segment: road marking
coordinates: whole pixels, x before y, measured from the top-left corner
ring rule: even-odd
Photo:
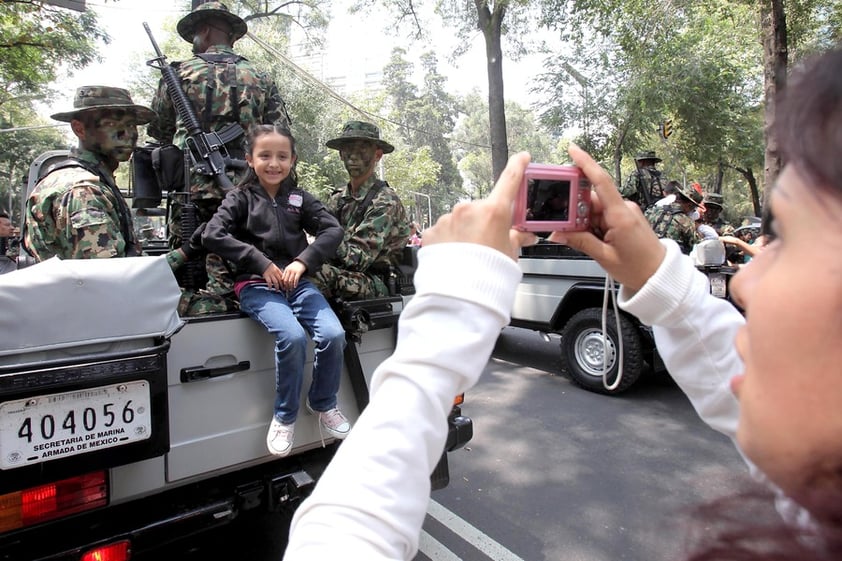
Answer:
[[[524,560],[493,539],[434,500],[430,500],[427,511],[429,515],[448,528],[460,537],[494,561],[524,561]],[[440,546],[442,544],[435,542]],[[422,532],[422,540],[424,532]]]
[[[425,531],[422,530],[419,541],[419,551],[428,557],[432,561],[462,561],[462,559],[449,550],[441,543]]]

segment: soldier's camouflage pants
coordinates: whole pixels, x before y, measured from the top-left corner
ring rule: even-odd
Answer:
[[[327,298],[340,298],[346,300],[357,300],[389,296],[388,288],[380,277],[339,268],[329,264],[324,264],[311,278],[312,282],[318,287]]]
[[[179,306],[179,316],[192,316],[223,312],[237,311],[239,307],[233,291],[234,281],[231,268],[220,256],[213,254],[207,254],[205,258],[205,267],[207,274],[207,282],[204,288],[182,288],[182,294]],[[170,214],[168,218],[170,237],[170,247],[175,248],[182,245],[180,220],[182,205],[172,202],[170,209]],[[196,201],[198,223],[208,222],[221,203],[220,199],[200,199]]]

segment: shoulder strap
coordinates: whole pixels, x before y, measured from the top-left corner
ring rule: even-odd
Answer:
[[[226,64],[226,72],[225,79],[229,82],[232,110],[231,121],[239,123],[240,119],[239,110],[239,97],[236,76],[236,63],[246,59],[240,55],[225,53],[202,53],[195,55],[208,64],[208,78],[205,89],[206,93],[203,115],[203,128],[206,132],[210,132],[213,118],[213,100],[216,89],[216,81],[215,64]]]
[[[376,180],[373,185],[369,190],[361,203],[357,208],[354,214],[351,226],[356,228],[362,221],[365,213],[370,206],[373,200],[383,187],[384,186],[389,186],[387,182],[380,180]]]

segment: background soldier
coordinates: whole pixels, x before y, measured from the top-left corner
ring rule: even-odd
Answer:
[[[350,178],[345,188],[334,192],[326,206],[337,218],[344,231],[343,240],[334,259],[329,263],[324,264],[313,280],[326,296],[351,300],[388,296],[390,292],[383,277],[388,277],[391,267],[397,265],[410,235],[409,221],[404,207],[395,191],[384,181],[377,179],[374,172],[377,163],[383,155],[394,151],[394,146],[380,139],[380,130],[375,124],[359,121],[350,121],[344,125],[341,135],[326,142],[327,147],[337,149]]]
[[[9,215],[4,212],[0,212],[0,275],[17,269],[16,259],[12,257],[10,245],[14,237],[14,230]]]
[[[186,61],[173,63],[180,78],[182,88],[191,102],[205,132],[217,131],[232,123],[237,123],[245,130],[253,124],[282,124],[289,127],[289,119],[275,82],[245,58],[233,51],[233,44],[248,32],[247,24],[220,2],[206,2],[178,21],[177,30],[182,38],[193,45],[194,57]],[[184,148],[187,132],[185,124],[177,119],[177,113],[167,92],[165,83],[161,80],[151,105],[158,115],[148,126],[148,134],[162,142]],[[224,262],[217,255],[207,255],[208,284],[203,293],[207,300],[198,312],[222,311],[236,309],[237,305],[233,298],[233,280]],[[198,207],[198,223],[207,222],[213,215],[224,197],[223,189],[210,177],[193,174],[189,188],[192,200]],[[181,202],[173,199],[169,219],[170,247],[179,247],[182,243],[180,239]],[[241,136],[225,145],[231,158],[243,161],[242,173],[237,173],[233,180],[236,185],[246,170]]]
[[[704,204],[705,210],[703,218],[705,223],[713,227],[719,236],[731,236],[735,233],[735,228],[727,222],[720,216],[723,209],[724,200],[722,195],[717,193],[706,193],[704,197]]]
[[[665,196],[664,191],[665,179],[663,179],[661,171],[656,169],[655,165],[662,160],[656,156],[655,151],[646,151],[640,153],[635,157],[636,169],[629,177],[621,190],[621,194],[625,199],[635,202],[645,211]]]
[[[678,191],[675,202],[668,205],[651,207],[646,213],[646,217],[658,237],[671,239],[677,242],[683,253],[689,254],[695,244],[700,241],[694,220],[689,214],[695,210],[699,210],[703,199],[702,195],[691,187],[681,186]]]

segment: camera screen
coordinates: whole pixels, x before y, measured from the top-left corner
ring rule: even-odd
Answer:
[[[551,179],[529,179],[527,186],[527,214],[526,219],[530,221],[567,221],[569,217],[570,187],[570,181]]]

